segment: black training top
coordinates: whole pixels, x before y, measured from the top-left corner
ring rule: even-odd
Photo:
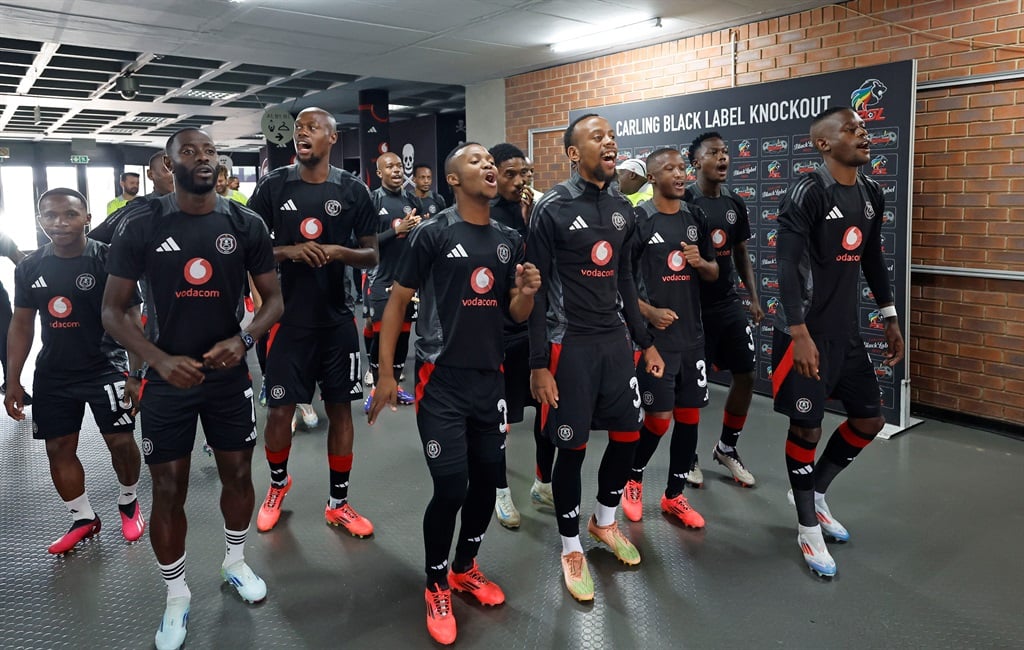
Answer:
[[[402,286],[419,290],[420,310],[415,347],[418,360],[448,367],[498,371],[504,359],[503,329],[510,305],[509,292],[515,285],[515,269],[524,259],[522,240],[516,232],[492,220],[487,226],[465,223],[454,205],[413,230],[407,253],[402,259],[395,280]]]
[[[373,235],[376,231],[369,191],[355,175],[332,166],[326,181],[318,184],[308,183],[301,179],[297,163],[274,170],[262,178],[247,206],[262,217],[273,237],[275,246],[287,246],[313,241],[323,244],[349,246],[353,239]],[[279,265],[285,309],[280,322],[307,327],[327,327],[350,321],[354,316],[345,292],[346,265],[338,260],[319,268],[310,267],[306,263],[283,260]]]
[[[697,184],[690,184],[682,200],[695,204],[702,209],[707,218],[711,241],[719,267],[719,274],[717,280],[710,282],[701,282],[701,305],[710,308],[739,300],[734,275],[735,264],[733,260],[735,246],[750,239],[751,233],[747,208],[742,199],[734,194],[724,185],[720,187],[720,197],[708,197],[702,194]]]
[[[237,307],[248,284],[246,272],[256,275],[271,272],[275,267],[270,237],[264,224],[257,214],[235,202],[219,196],[213,211],[204,215],[191,215],[180,211],[174,193],[155,200],[137,200],[115,235],[110,250],[107,268],[110,275],[136,280],[145,275],[150,282],[153,313],[158,321],[156,345],[169,354],[199,358],[216,343],[239,333]]]

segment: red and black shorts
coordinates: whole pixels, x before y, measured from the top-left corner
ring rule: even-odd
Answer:
[[[498,463],[504,455],[504,438],[508,429],[507,406],[504,396],[504,379],[501,372],[447,367],[417,361],[416,400],[416,419],[425,457],[432,477],[462,473],[470,460],[487,463]]]
[[[54,439],[79,432],[85,412],[85,405],[88,404],[100,432],[104,434],[131,432],[135,429],[135,420],[131,413],[131,404],[125,397],[124,388],[126,379],[125,374],[113,371],[81,381],[55,381],[36,371],[33,383],[34,406],[32,415],[33,425],[33,438],[43,440]]]
[[[390,296],[390,292],[389,288],[379,284],[371,286],[369,293],[367,302],[368,310],[367,314],[373,324],[373,330],[375,334],[379,334],[381,321],[388,301]],[[409,324],[417,320],[418,314],[418,299],[414,299],[409,302],[406,309],[403,331],[406,332],[410,331]]]
[[[708,383],[706,362],[703,357],[704,349],[696,348],[685,351],[659,351],[665,363],[664,373],[660,379],[647,373],[642,363],[638,368],[637,375],[642,404],[645,411],[653,413],[671,411],[675,408],[702,408],[708,404],[709,398]]]
[[[755,349],[751,326],[741,304],[737,300],[720,305],[702,308],[702,318],[705,340],[704,354],[708,363],[720,370],[727,370],[734,373],[751,373],[756,369]]]
[[[156,464],[176,460],[190,455],[194,445],[197,420],[202,424],[207,443],[217,451],[237,451],[252,448],[256,443],[257,435],[252,383],[245,364],[223,370],[207,371],[204,382],[189,389],[179,389],[166,382],[151,369],[143,383],[141,407],[142,451],[147,464]]]
[[[319,384],[322,398],[327,403],[346,403],[363,399],[360,368],[361,356],[355,320],[330,327],[310,328],[278,323],[269,331],[265,381],[268,406],[311,403],[316,385]]]
[[[839,400],[849,416],[856,418],[872,418],[881,415],[881,407],[879,389],[873,366],[861,339],[856,333],[848,339],[836,339],[816,338],[815,342],[819,355],[819,379],[802,376],[793,367],[792,337],[776,328],[773,334],[772,379],[775,411],[786,415],[795,420],[820,422],[823,418],[826,399]]]
[[[623,329],[622,335],[594,341],[570,340],[551,344],[551,359],[549,367],[556,381],[559,399],[557,410],[542,404],[540,413],[542,430],[557,447],[573,449],[578,448],[588,443],[590,430],[607,430],[613,435],[638,432],[641,420],[641,401],[632,346]]]

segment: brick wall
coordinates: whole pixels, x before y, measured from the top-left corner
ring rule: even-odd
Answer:
[[[916,264],[1024,271],[1024,79],[919,92],[917,100],[911,259]],[[736,85],[748,85],[917,58],[919,82],[990,73],[1024,71],[1024,1],[938,0],[860,0],[735,27],[737,40]],[[1012,423],[1024,423],[1024,282],[916,274],[912,275],[911,395],[913,402]],[[725,30],[517,76],[506,80],[506,120],[508,141],[527,146],[528,129],[566,125],[569,111],[731,87],[730,32]],[[535,136],[536,186],[543,188],[563,180],[568,172],[558,133]]]

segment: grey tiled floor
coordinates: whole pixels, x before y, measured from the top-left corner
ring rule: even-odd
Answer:
[[[657,494],[667,470],[667,443],[649,466],[645,521],[623,527],[644,554],[641,566],[629,570],[585,540],[598,591],[593,605],[576,604],[560,584],[558,536],[552,516],[530,506],[528,492],[533,470],[533,440],[526,425],[515,426],[508,453],[509,479],[525,521],[514,533],[492,523],[480,557],[481,566],[508,594],[505,606],[486,610],[457,595],[455,605],[461,647],[500,648],[701,648],[712,647],[991,648],[1024,646],[1021,598],[1024,569],[1017,550],[1024,531],[1024,444],[993,434],[930,421],[891,440],[874,442],[834,484],[829,505],[854,535],[850,544],[833,548],[840,575],[830,583],[814,578],[805,568],[795,541],[795,516],[787,502],[783,451],[786,422],[757,397],[739,449],[759,481],[755,489],[738,488],[710,460],[725,391],[716,387],[700,430],[706,489],[687,493],[709,524],[697,533],[674,525],[657,511]],[[269,584],[268,601],[248,607],[218,577],[223,544],[215,467],[196,445],[189,498],[188,581],[194,596],[186,648],[369,648],[432,647],[423,623],[421,517],[430,489],[410,407],[369,428],[360,417],[350,500],[378,527],[374,538],[360,541],[324,524],[322,513],[327,490],[324,425],[296,434],[290,467],[295,481],[279,526],[269,534],[251,533],[246,557]],[[80,451],[93,504],[104,520],[102,535],[67,557],[49,557],[45,546],[68,526],[67,516],[50,483],[43,446],[30,438],[30,426],[2,418],[0,426],[0,648],[149,648],[165,596],[148,541],[127,546],[120,537],[115,503],[117,482],[93,423],[87,421]],[[584,477],[584,516],[589,515],[603,441],[599,435],[591,446]],[[259,447],[254,468],[258,500],[266,490],[269,475]],[[144,469],[141,490],[144,508],[150,503],[148,474]]]

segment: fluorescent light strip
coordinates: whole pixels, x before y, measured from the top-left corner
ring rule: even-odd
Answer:
[[[637,23],[622,26],[609,30],[557,42],[549,45],[551,51],[558,53],[587,50],[601,50],[611,46],[629,42],[639,42],[656,36],[662,30],[662,19],[658,17]]]

